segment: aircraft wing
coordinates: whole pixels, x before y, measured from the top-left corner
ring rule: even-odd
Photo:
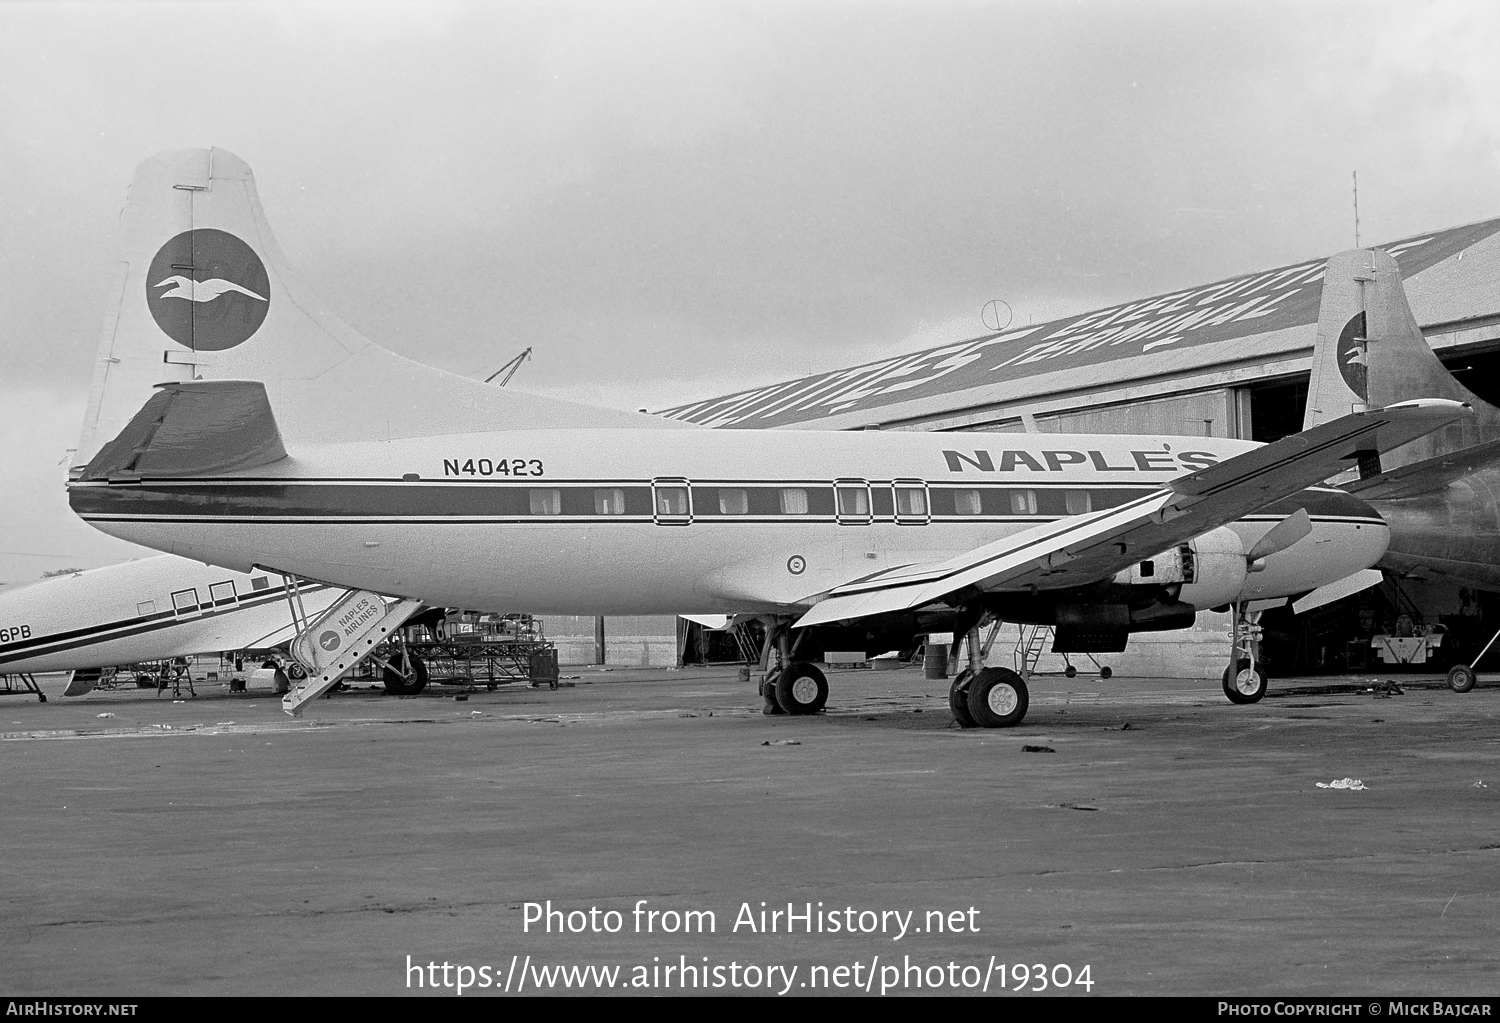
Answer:
[[[1473,413],[1469,407],[1454,401],[1427,399],[1351,414],[1245,453],[1179,479],[1122,507],[1048,522],[942,562],[900,568],[836,587],[796,623],[805,626],[918,608],[970,587],[986,592],[1068,589],[1104,579],[1172,546],[1219,527],[1324,480],[1368,452],[1393,448]]]

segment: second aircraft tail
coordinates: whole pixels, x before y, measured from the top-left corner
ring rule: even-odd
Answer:
[[[1381,456],[1381,469],[1388,470],[1500,438],[1500,411],[1476,396],[1449,373],[1427,343],[1410,310],[1397,261],[1383,250],[1357,249],[1335,255],[1327,263],[1303,429],[1369,407],[1381,407],[1416,398],[1444,398],[1471,404],[1476,414]]]

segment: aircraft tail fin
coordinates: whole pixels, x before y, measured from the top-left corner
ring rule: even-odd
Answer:
[[[190,149],[163,153],[144,162],[136,173],[122,217],[125,260],[117,293],[106,312],[96,371],[74,469],[85,464],[134,417],[159,383],[204,380],[261,380],[288,440],[378,440],[461,432],[579,427],[679,428],[686,424],[631,412],[572,404],[499,388],[402,358],[372,343],[325,308],[297,278],[277,244],[262,209],[250,167],[223,149]]]
[[[1396,260],[1382,250],[1360,249],[1334,255],[1326,266],[1304,429],[1365,408],[1389,406],[1413,398],[1445,398],[1472,405],[1476,414],[1361,465],[1362,477],[1466,448],[1500,435],[1500,410],[1481,400],[1447,371],[1422,335],[1409,306]]]

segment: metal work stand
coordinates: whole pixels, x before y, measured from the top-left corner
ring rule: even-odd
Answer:
[[[1067,653],[1060,653],[1066,668],[1060,672],[1037,672],[1036,666],[1044,652],[1046,641],[1053,633],[1052,626],[1033,626],[1021,625],[1019,638],[1015,647],[1013,657],[1017,672],[1025,679],[1030,679],[1033,675],[1075,677],[1080,674],[1095,675],[1102,679],[1109,679],[1112,675],[1112,668],[1102,664],[1091,654],[1084,654],[1093,666],[1093,670],[1080,672]]]
[[[18,694],[17,695],[33,694],[37,696],[39,702],[46,703],[46,696],[39,688],[33,675],[28,673],[18,673],[16,674],[0,674],[0,695]],[[15,685],[15,680],[19,680],[20,686]]]

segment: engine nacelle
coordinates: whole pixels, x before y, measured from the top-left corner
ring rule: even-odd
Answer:
[[[1185,577],[1178,599],[1200,609],[1214,607],[1234,601],[1244,587],[1248,571],[1246,555],[1241,539],[1234,531],[1226,527],[1220,527],[1193,539],[1183,546],[1191,552],[1191,574]]]
[[[1201,609],[1231,602],[1242,590],[1249,569],[1241,540],[1235,532],[1226,527],[1220,527],[1141,562],[1116,575],[1115,582],[1127,585],[1180,587],[1177,599]]]

